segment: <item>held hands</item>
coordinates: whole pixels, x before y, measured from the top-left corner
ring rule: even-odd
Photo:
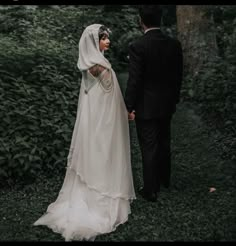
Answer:
[[[128,119],[132,121],[135,119],[135,111],[133,110],[130,114],[128,111]]]

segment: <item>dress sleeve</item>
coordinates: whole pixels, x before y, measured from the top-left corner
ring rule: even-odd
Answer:
[[[112,71],[111,70],[104,67],[98,64],[89,69],[89,71],[92,75],[98,79],[100,84],[102,88],[105,92],[110,92],[113,86],[112,73]]]
[[[99,78],[100,84],[102,88],[105,92],[110,92],[112,90],[113,86],[113,84],[112,73],[110,69],[104,69],[104,71],[100,74],[98,78]]]

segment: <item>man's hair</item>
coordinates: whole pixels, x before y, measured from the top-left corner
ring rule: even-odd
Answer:
[[[162,9],[160,5],[140,5],[139,10],[139,14],[141,18],[141,19],[145,26],[150,27],[159,27],[161,23],[162,13]]]

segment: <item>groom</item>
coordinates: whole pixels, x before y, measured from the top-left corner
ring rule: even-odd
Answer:
[[[143,168],[143,187],[139,192],[146,200],[156,202],[160,188],[160,184],[167,188],[170,186],[171,166],[171,121],[173,113],[176,111],[176,105],[179,101],[182,78],[183,61],[181,45],[179,41],[167,36],[161,32],[160,27],[162,12],[160,5],[142,5],[139,10],[140,23],[144,31],[144,35],[139,39],[134,41],[129,48],[129,76],[125,96],[125,101],[128,112],[128,116],[130,120],[135,120],[138,139],[142,154]]]

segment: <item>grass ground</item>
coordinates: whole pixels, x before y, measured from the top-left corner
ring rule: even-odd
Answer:
[[[146,202],[137,193],[137,199],[132,204],[132,212],[127,223],[119,226],[115,232],[97,237],[96,241],[236,241],[235,186],[235,166],[233,162],[221,159],[218,147],[213,135],[201,119],[195,112],[193,105],[181,103],[178,107],[172,123],[172,184],[170,189],[162,189],[157,203]],[[64,176],[47,179],[41,178],[34,184],[25,186],[24,188],[0,189],[0,240],[5,241],[63,241],[63,238],[46,227],[32,227],[33,222],[44,213],[48,205],[55,200],[60,189]],[[142,168],[141,157],[135,129],[135,124],[131,121],[130,128],[132,155],[132,163],[134,182],[136,190],[142,185]],[[123,92],[126,79],[126,73],[118,76]],[[211,187],[215,188],[215,192],[209,192]]]

